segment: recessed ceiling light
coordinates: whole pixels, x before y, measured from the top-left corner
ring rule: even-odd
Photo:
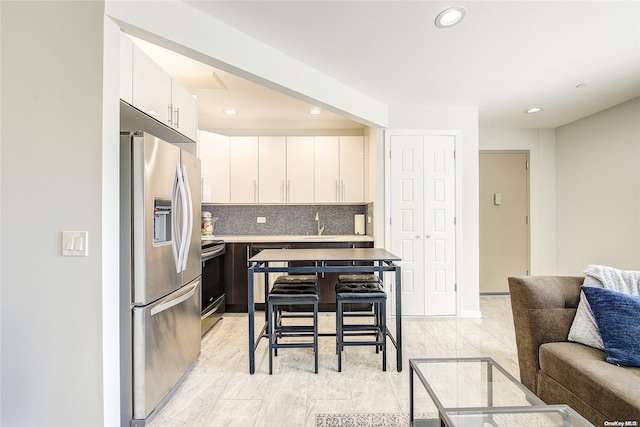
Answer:
[[[310,114],[314,115],[318,115],[322,113],[322,110],[318,108],[313,108],[310,110]]]
[[[238,112],[234,109],[230,108],[227,108],[223,110],[224,113],[228,115],[236,115],[237,113]]]
[[[150,110],[146,111],[147,114],[151,116],[158,116],[160,115],[157,111],[153,110]]]
[[[532,114],[537,113],[543,110],[543,108],[541,107],[533,107],[524,111],[524,113],[528,114]]]
[[[583,88],[588,86],[588,83],[584,82],[582,83],[581,83],[577,85],[576,84],[576,88]]]
[[[440,28],[447,28],[455,25],[460,22],[465,18],[467,11],[464,7],[454,6],[444,10],[436,17],[435,21],[435,25]]]

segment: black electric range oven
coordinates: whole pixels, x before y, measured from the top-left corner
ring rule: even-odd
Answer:
[[[201,255],[202,263],[202,282],[201,291],[202,295],[201,330],[201,335],[204,336],[222,317],[225,311],[225,300],[224,269],[223,256],[226,251],[225,244],[223,240],[207,238],[203,238]]]

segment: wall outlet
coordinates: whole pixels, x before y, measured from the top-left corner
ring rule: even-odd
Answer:
[[[370,216],[367,217],[367,221],[370,225],[372,222],[372,217]]]
[[[266,223],[266,217],[257,217],[257,223]]]

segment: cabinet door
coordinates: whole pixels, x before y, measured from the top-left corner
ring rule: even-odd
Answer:
[[[258,137],[231,137],[229,141],[230,143],[230,203],[256,203],[258,199]]]
[[[286,202],[286,176],[287,171],[286,166],[286,137],[259,137],[259,175],[258,184],[259,192],[258,201],[261,203],[282,203]]]
[[[247,267],[248,243],[226,243],[226,252],[223,256],[224,268],[224,277],[226,300],[226,311],[231,312],[247,312],[248,304],[248,280]]]
[[[170,126],[171,92],[171,77],[143,52],[141,49],[134,45],[133,50],[133,105],[137,108],[159,121]]]
[[[171,123],[176,130],[193,140],[197,138],[198,117],[197,106],[197,101],[177,80],[172,80],[171,93],[172,110],[173,117]]]
[[[287,201],[290,203],[314,203],[314,137],[287,137]]]
[[[129,104],[133,104],[133,41],[122,32],[120,35],[120,98]]]
[[[315,203],[334,203],[339,201],[339,137],[314,137],[314,173]]]
[[[200,151],[200,156],[202,168],[202,201],[206,202],[225,203],[229,203],[230,199],[230,149],[229,138],[225,136],[203,131],[199,131],[198,143]]]
[[[345,202],[364,202],[364,137],[360,136],[350,136],[346,137],[340,137],[340,158],[339,162],[340,168],[340,201]]]

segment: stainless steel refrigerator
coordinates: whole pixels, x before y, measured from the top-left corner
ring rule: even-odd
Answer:
[[[192,154],[147,133],[121,133],[121,300],[126,306],[122,311],[122,358],[123,425],[143,426],[155,409],[161,407],[167,397],[194,363],[200,351],[201,262],[200,222],[200,185],[201,179],[200,160]]]

